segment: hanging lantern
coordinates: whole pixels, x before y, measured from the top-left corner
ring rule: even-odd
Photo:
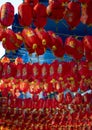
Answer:
[[[41,43],[41,42],[34,30],[31,28],[26,28],[22,31],[22,35],[24,39],[25,42],[25,46],[26,45],[29,52],[32,51],[30,52],[35,52],[39,45],[40,47]],[[39,47],[39,49],[40,49],[40,48]]]
[[[5,32],[3,28],[1,26],[0,28],[0,41],[2,41],[2,40],[5,36]]]
[[[17,38],[14,32],[10,29],[6,29],[5,32],[5,36],[2,40],[3,47],[7,50],[13,50],[11,51],[16,50],[19,48],[16,46],[17,40]]]
[[[81,22],[84,24],[86,24],[90,26],[91,24],[92,26],[92,20],[91,13],[92,1],[91,0],[85,1],[87,0],[83,1],[82,2],[82,9]]]
[[[81,40],[75,39],[76,41],[76,47],[75,51],[76,51],[73,57],[77,60],[80,60],[84,55],[84,49],[83,42]]]
[[[86,10],[88,17],[86,23],[86,24],[90,26],[91,24],[92,26],[92,19],[91,15],[92,17],[91,13],[92,1],[90,0],[87,5],[87,9]]]
[[[54,51],[52,46],[52,50],[55,56],[59,57],[63,57],[65,51],[64,50],[63,42],[61,38],[58,36],[56,38],[56,46],[55,44],[56,49]]]
[[[80,61],[78,65],[78,72],[83,80],[85,77],[87,77],[88,73],[89,73],[88,68],[88,62],[84,61]]]
[[[25,3],[29,3],[30,4],[34,7],[39,1],[40,0],[24,0]]]
[[[51,4],[48,5],[46,10],[47,12],[48,17],[56,21],[58,21],[63,18],[64,14],[65,8],[61,2],[57,1],[48,2]],[[58,14],[58,15],[57,16],[57,14]]]
[[[69,28],[72,29],[76,27],[80,22],[81,12],[81,6],[79,2],[69,2],[66,9],[64,13],[64,18],[67,22],[69,24]]]
[[[86,3],[90,2],[90,0],[77,0],[82,3]]]
[[[76,46],[76,41],[74,37],[70,36],[67,38],[66,37],[65,46],[65,50],[66,54],[73,56],[75,52]]]
[[[40,3],[38,3],[34,6],[33,11],[33,22],[36,27],[41,28],[45,26],[47,22],[47,17],[46,10],[46,6]]]
[[[86,36],[83,38],[84,49],[85,55],[87,60],[90,61],[92,60],[92,44],[91,46],[92,40],[92,36],[88,36],[90,35]]]
[[[1,6],[0,15],[0,21],[3,26],[9,26],[13,23],[14,17],[14,9],[13,5],[9,2],[7,2]]]
[[[68,92],[65,96],[65,100],[66,104],[70,104],[72,101],[72,95]]]
[[[92,51],[92,43],[91,45],[92,41],[92,36],[90,35],[86,35],[88,36],[84,36],[83,41],[85,51],[88,50],[88,51]]]
[[[6,57],[4,57],[1,59],[1,63],[5,64],[6,63],[10,63],[10,59],[9,58],[5,56]]]
[[[47,48],[49,45],[51,41],[51,39],[48,33],[45,29],[41,28],[41,29],[36,28],[35,30],[37,35],[39,38],[40,39],[41,39],[43,47]]]
[[[30,25],[32,22],[33,15],[33,11],[32,6],[28,3],[25,2],[21,4],[18,6],[18,17],[20,25],[25,26],[30,26]]]

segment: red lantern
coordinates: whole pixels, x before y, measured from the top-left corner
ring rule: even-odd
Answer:
[[[15,64],[17,65],[18,64],[23,64],[23,59],[21,57],[17,57],[15,60]]]
[[[85,54],[87,60],[90,61],[92,60],[92,44],[91,46],[92,40],[92,36],[85,36],[83,39],[84,48]]]
[[[58,36],[56,38],[56,46],[55,44],[56,49],[54,51],[52,47],[52,49],[55,56],[59,57],[63,57],[65,51],[64,50],[63,42],[61,38]]]
[[[3,47],[7,50],[17,50],[19,48],[16,46],[17,40],[17,38],[14,32],[10,29],[6,29],[5,32],[5,36],[2,40]]]
[[[30,4],[34,7],[39,1],[40,0],[24,0],[25,3],[29,3]]]
[[[92,43],[91,45],[92,41],[92,36],[88,35],[89,36],[84,36],[83,41],[85,51],[88,50],[88,51],[92,51]]]
[[[91,10],[92,4],[92,0],[90,0],[87,5],[87,9],[86,10],[88,17],[86,23],[88,25],[92,25],[92,19]]]
[[[79,2],[83,3],[87,3],[91,1],[89,0],[79,0]]]
[[[37,35],[39,38],[40,40],[41,38],[42,44],[43,46],[47,48],[49,45],[51,41],[51,39],[48,33],[45,29],[41,28],[41,29],[36,28],[35,30]]]
[[[38,46],[40,47],[41,43],[41,42],[34,30],[31,28],[26,28],[22,31],[22,35],[25,41],[26,46],[28,47],[28,51],[30,52],[31,50],[32,53],[36,51],[37,47],[39,50],[40,48],[39,49]]]
[[[1,26],[0,28],[0,41],[2,41],[2,40],[5,36],[5,32],[3,28]]]
[[[65,102],[66,104],[70,104],[72,101],[72,95],[68,92],[65,96]]]
[[[88,76],[88,71],[89,73],[88,66],[88,62],[82,61],[80,63],[79,61],[78,68],[78,72],[80,75],[82,79],[83,77],[83,79]]]
[[[18,8],[18,16],[20,25],[24,26],[28,26],[32,23],[33,11],[32,6],[28,3],[23,3],[19,5]]]
[[[80,22],[81,10],[81,6],[79,2],[69,2],[68,4],[68,8],[66,8],[64,18],[67,22],[68,23],[70,28],[73,28],[77,26]]]
[[[48,31],[48,32],[50,36],[50,40],[51,38],[50,43],[48,46],[53,52],[55,56],[60,57],[62,57],[63,56],[65,51],[64,50],[63,42],[61,38],[59,36],[55,36],[57,35],[52,31]]]
[[[77,39],[76,40],[76,47],[74,57],[76,60],[80,60],[84,55],[84,49],[83,42]]]
[[[47,7],[47,13],[48,17],[54,20],[58,21],[63,18],[64,13],[65,9],[65,7],[63,6],[61,2],[57,1],[52,1],[54,2],[50,2],[50,3]],[[57,14],[58,14],[58,15],[57,16]]]
[[[91,13],[92,1],[91,0],[85,1],[87,0],[81,2],[83,3],[82,6],[82,12],[81,19],[82,23],[89,25],[89,26],[92,25],[92,20]]]
[[[46,6],[40,3],[38,3],[34,6],[33,11],[34,11],[33,14],[33,22],[36,27],[40,28],[45,26],[47,22],[47,17],[46,10]]]
[[[67,38],[66,37],[65,46],[65,52],[69,55],[73,56],[75,52],[76,46],[76,41],[74,37],[70,36]]]
[[[13,5],[9,2],[7,2],[1,6],[0,17],[0,21],[3,26],[9,26],[13,23],[14,17],[14,9]]]

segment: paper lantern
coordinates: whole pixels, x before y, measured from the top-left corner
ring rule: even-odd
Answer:
[[[30,4],[34,7],[39,1],[40,0],[24,0],[25,3],[29,3]]]
[[[88,36],[90,35],[86,36],[83,38],[84,49],[85,53],[85,55],[87,60],[90,61],[92,60],[92,45],[91,44],[92,40],[92,36]]]
[[[7,2],[1,6],[0,15],[0,21],[3,26],[9,26],[13,23],[14,17],[14,9],[13,5],[9,2]]]
[[[55,56],[59,57],[63,57],[63,56],[65,52],[63,43],[62,39],[58,36],[56,38],[56,44],[55,45],[56,49],[54,51],[52,46],[52,50]]]
[[[70,104],[72,101],[72,95],[68,92],[67,94],[66,92],[65,99],[66,104]]]
[[[6,29],[5,32],[5,36],[2,40],[3,47],[7,50],[17,50],[19,48],[16,46],[17,40],[17,38],[14,32],[10,29]]]
[[[31,4],[25,2],[21,4],[18,6],[18,17],[20,25],[25,26],[29,26],[32,22],[33,14],[33,10]],[[25,14],[26,14],[26,15],[25,16]]]
[[[79,2],[69,2],[66,9],[64,14],[64,18],[67,22],[68,24],[70,29],[72,29],[76,27],[80,22],[81,12],[81,6]]]
[[[65,52],[69,55],[73,56],[75,52],[76,46],[76,41],[74,37],[70,36],[67,38],[66,37],[65,44]]]
[[[41,49],[37,47],[40,46],[41,46],[41,42],[34,30],[31,28],[26,28],[22,31],[22,35],[25,41],[25,45],[29,48],[27,48],[29,52],[32,51],[30,52],[35,52],[37,48],[39,49]]]
[[[44,4],[38,3],[34,6],[33,11],[33,22],[36,27],[41,28],[45,26],[47,22],[47,17],[46,10],[46,6]],[[42,12],[42,10],[43,10],[43,11]]]
[[[51,39],[48,33],[45,29],[41,28],[41,29],[36,28],[35,30],[37,35],[39,38],[40,40],[41,38],[42,46],[46,48],[49,46],[49,45],[51,41]]]
[[[50,2],[49,6],[48,4],[46,11],[47,9],[47,13],[48,17],[56,21],[58,21],[63,18],[64,14],[65,8],[66,7],[62,6],[62,3],[58,1],[53,1],[51,2]],[[58,14],[58,15],[57,16],[57,14]]]

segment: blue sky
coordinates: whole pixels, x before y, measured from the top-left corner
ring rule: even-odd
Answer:
[[[22,0],[0,0],[0,8],[1,6],[1,5],[5,3],[6,2],[11,2],[15,9],[15,13],[17,13],[19,11],[17,10],[20,3],[22,3]],[[5,51],[3,47],[2,48],[2,43],[0,41],[0,58],[4,55]]]

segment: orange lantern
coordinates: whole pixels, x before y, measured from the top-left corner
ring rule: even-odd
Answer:
[[[15,60],[15,64],[17,65],[18,64],[23,64],[23,59],[21,57],[17,57]]]
[[[14,9],[13,5],[9,2],[7,2],[1,6],[0,17],[0,21],[3,26],[9,26],[13,23],[14,17]]]
[[[75,27],[80,23],[81,11],[81,6],[79,2],[69,2],[64,14],[64,18],[67,22],[69,25],[70,29]]]
[[[38,3],[34,6],[33,11],[33,22],[36,27],[40,28],[45,26],[47,22],[47,17],[46,10],[46,6],[40,3]]]
[[[31,4],[25,2],[21,4],[18,6],[18,16],[20,25],[24,26],[28,26],[32,23],[33,13],[33,9],[31,5]],[[25,16],[25,14],[26,14],[26,15]]]
[[[5,64],[6,63],[10,63],[10,59],[9,58],[5,56],[6,57],[4,57],[1,59],[1,63]]]

